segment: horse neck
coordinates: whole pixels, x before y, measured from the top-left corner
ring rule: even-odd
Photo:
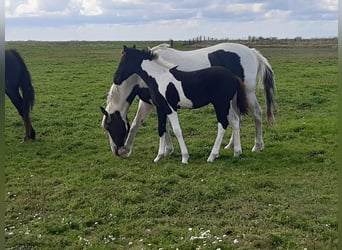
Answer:
[[[119,111],[123,118],[124,117],[125,117],[127,113],[132,101],[128,101],[136,96],[135,90],[135,86],[136,86],[133,82],[128,79],[120,85],[117,85],[113,84],[108,94],[107,101],[107,106],[106,110],[110,113],[114,113],[115,111]]]
[[[149,85],[151,82],[151,76],[155,75],[157,71],[159,75],[161,73],[164,71],[169,70],[165,67],[157,63],[153,60],[143,60],[139,68],[136,73],[137,74],[138,74],[145,83],[149,86]]]
[[[175,65],[166,61],[161,58],[157,58],[159,59],[149,60],[144,60],[141,65],[141,69],[138,73],[142,79],[146,82],[146,78],[147,78],[150,76],[156,75],[156,74],[160,75],[165,74],[170,74],[169,70],[175,67]]]

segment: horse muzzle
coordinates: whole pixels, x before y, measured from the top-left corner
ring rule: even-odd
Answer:
[[[120,147],[122,148],[115,148],[115,150],[113,150],[113,154],[114,154],[119,157],[122,158],[127,158],[130,154],[130,150],[129,150],[124,147]]]

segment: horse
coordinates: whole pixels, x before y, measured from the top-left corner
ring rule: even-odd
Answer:
[[[267,117],[270,124],[274,122],[274,113],[276,109],[275,94],[275,84],[273,71],[267,59],[259,52],[241,44],[233,43],[221,43],[216,45],[199,49],[187,51],[182,51],[171,48],[168,44],[160,44],[150,50],[159,54],[159,57],[167,61],[178,65],[178,68],[184,70],[195,70],[212,66],[221,66],[229,68],[233,73],[241,78],[245,87],[249,110],[254,119],[255,125],[255,140],[252,152],[258,152],[264,150],[264,144],[262,136],[262,111],[255,95],[257,80],[263,83],[266,99],[266,103]],[[127,87],[112,86],[109,93],[113,90],[118,93],[112,99],[110,93],[107,98],[107,108],[113,113],[117,111],[122,115],[112,117],[112,121],[119,119],[116,123],[122,123],[126,126],[122,126],[118,129],[124,129],[119,133],[122,137],[114,139],[123,142],[126,153],[118,156],[123,157],[129,157],[132,151],[133,142],[138,130],[154,106],[146,94],[146,85],[141,78],[136,75],[132,75],[122,84]],[[137,94],[140,99],[137,111],[131,126],[126,118],[132,100]],[[173,151],[173,146],[169,135],[166,135],[166,150],[170,155]],[[239,146],[234,144],[233,132],[226,149],[235,148]],[[123,146],[115,144],[114,140],[109,136],[110,145],[113,152],[115,152],[115,148]],[[240,123],[239,116],[232,116],[234,123]],[[124,128],[129,126],[129,131]]]
[[[35,92],[31,81],[31,77],[23,59],[17,51],[12,49],[13,50],[5,50],[5,92],[9,98],[16,108],[19,114],[22,118],[24,123],[25,130],[25,134],[24,141],[33,140],[36,138],[36,133],[32,126],[30,116],[30,112],[33,108],[35,97]]]
[[[158,54],[150,51],[140,50],[124,47],[123,54],[118,67],[115,73],[114,82],[119,85],[133,74],[137,74],[147,84],[152,101],[156,107],[158,116],[158,133],[160,138],[158,154],[153,162],[158,162],[164,154],[167,117],[169,119],[181,150],[183,164],[187,164],[189,156],[183,137],[177,114],[177,110],[181,108],[193,109],[200,108],[209,104],[213,104],[218,124],[218,130],[215,142],[207,161],[211,162],[218,157],[221,143],[226,129],[229,123],[229,115],[231,101],[235,95],[237,106],[240,114],[247,114],[247,101],[243,87],[242,80],[226,68],[220,66],[216,66],[194,71],[182,71],[177,69],[178,65],[173,65],[168,63],[163,60],[158,59]],[[113,124],[111,121],[111,117],[106,110],[102,108],[102,111],[105,117],[104,128],[111,134]],[[235,143],[240,144],[240,135],[234,135]],[[125,153],[119,151],[126,151],[122,148],[118,150],[118,154]]]

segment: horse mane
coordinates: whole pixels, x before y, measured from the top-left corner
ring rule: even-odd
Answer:
[[[152,48],[149,49],[153,52],[154,52],[159,49],[163,48],[167,48],[171,47],[170,44],[165,43],[161,43],[163,44],[160,44]]]
[[[148,49],[149,53],[150,54],[153,61],[154,61],[160,65],[169,69],[177,67],[178,65],[172,63],[162,58],[158,53],[154,51],[156,47],[155,47],[151,49]],[[166,45],[169,45],[167,44],[160,44],[162,45],[158,45],[158,47]]]

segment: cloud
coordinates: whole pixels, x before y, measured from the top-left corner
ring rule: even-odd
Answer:
[[[51,15],[62,16],[66,15],[65,11],[68,4],[69,0],[50,1],[38,0],[29,0],[25,1],[19,0],[5,0],[5,16],[9,18],[31,17],[42,17]]]
[[[102,14],[104,12],[100,2],[96,0],[79,0],[75,2],[79,2],[81,7],[79,13],[83,16],[98,16]]]
[[[337,18],[337,0],[289,0],[285,1],[281,0],[263,0],[259,1],[237,0],[205,0],[201,1],[195,0],[180,1],[132,0],[60,0],[56,1],[38,0],[5,0],[6,17],[12,17],[43,16],[52,15],[72,18],[76,16],[97,16],[103,19],[112,20],[113,23],[128,22],[151,21],[155,21],[177,19],[202,18],[223,19],[230,21],[234,19],[240,20],[243,19],[258,20],[261,18],[269,18],[274,16],[278,13],[284,15],[286,12],[293,19],[304,19],[317,20],[323,17],[330,20]]]
[[[265,18],[271,20],[284,20],[288,19],[288,18],[292,13],[293,12],[289,10],[285,10],[275,9],[269,11],[264,14]]]
[[[121,35],[128,34],[124,37],[132,37],[127,31],[131,31],[137,35],[136,39],[149,39],[166,36],[170,37],[189,37],[201,35],[207,35],[220,38],[232,34],[240,37],[262,33],[261,36],[275,36],[281,31],[286,32],[281,37],[300,32],[307,34],[304,30],[297,28],[291,24],[296,23],[306,28],[315,36],[323,31],[316,25],[321,22],[321,26],[337,22],[338,17],[337,0],[286,0],[201,0],[166,1],[150,0],[49,0],[5,0],[6,37],[17,37],[10,31],[19,29],[27,35],[27,29],[40,31],[49,29],[73,40],[72,35],[76,39],[88,35],[90,41],[92,35],[103,38],[112,39],[110,32],[114,32],[118,41]],[[330,34],[337,35],[337,26],[333,25],[328,31],[334,30]],[[62,30],[57,32],[58,28],[71,32],[69,36]],[[101,34],[95,30],[102,30],[105,34]],[[278,25],[277,29],[271,29],[274,25]],[[82,35],[77,32],[78,29],[83,31]],[[307,25],[315,23],[314,28]],[[140,28],[144,33],[138,32]],[[120,30],[118,35],[116,30]]]

